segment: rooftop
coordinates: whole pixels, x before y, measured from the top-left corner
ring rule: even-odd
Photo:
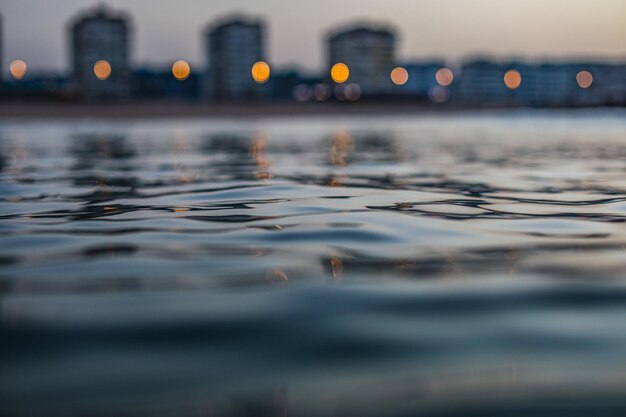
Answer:
[[[122,11],[113,9],[103,3],[99,3],[96,6],[81,12],[74,17],[71,22],[71,27],[77,26],[87,21],[98,20],[105,20],[114,21],[122,23],[128,23],[130,19],[129,15]]]
[[[392,26],[386,24],[373,22],[357,22],[347,25],[343,25],[331,31],[328,36],[328,40],[331,41],[346,37],[356,36],[365,34],[370,35],[387,36],[385,37],[395,38],[395,31]]]
[[[227,27],[234,26],[245,26],[249,27],[256,26],[265,26],[265,21],[260,18],[247,15],[240,13],[234,13],[219,18],[208,25],[206,31],[208,33],[223,29]]]

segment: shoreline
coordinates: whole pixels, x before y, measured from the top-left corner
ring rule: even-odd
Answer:
[[[421,103],[399,102],[375,102],[341,103],[334,102],[318,103],[246,103],[236,104],[232,103],[216,104],[180,101],[167,102],[163,101],[151,102],[144,101],[113,103],[91,103],[50,101],[6,100],[0,102],[0,119],[78,119],[82,118],[97,119],[205,119],[228,118],[273,117],[340,116],[389,116],[434,115],[493,112],[558,110],[565,111],[592,111],[602,109],[626,109],[622,107],[564,108],[535,108],[515,106],[501,107],[486,107],[447,105],[438,106]]]

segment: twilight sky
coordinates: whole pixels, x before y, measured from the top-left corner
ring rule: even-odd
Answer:
[[[200,34],[208,22],[234,11],[248,12],[265,18],[269,25],[269,61],[275,65],[292,65],[311,70],[319,69],[323,62],[323,38],[326,32],[337,25],[355,20],[372,19],[393,24],[400,36],[399,53],[401,59],[437,57],[453,60],[476,54],[526,58],[557,57],[605,57],[626,60],[626,0],[316,0],[312,1],[296,0],[107,0],[107,5],[126,10],[133,17],[134,29],[133,60],[140,64],[165,64],[177,59],[187,59],[193,64],[202,64],[203,56]],[[0,11],[4,17],[3,43],[5,68],[11,59],[24,59],[29,65],[29,70],[65,69],[68,54],[66,24],[78,11],[97,3],[90,0],[0,0]]]

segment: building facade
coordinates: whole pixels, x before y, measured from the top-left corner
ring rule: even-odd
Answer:
[[[95,9],[78,16],[72,23],[70,29],[70,44],[73,85],[76,92],[80,97],[87,99],[98,99],[107,98],[116,99],[129,97],[131,90],[131,72],[129,60],[130,46],[130,20],[124,13],[112,11],[102,5]],[[95,64],[105,60],[110,66],[97,71],[94,70]]]
[[[182,82],[173,77],[171,68],[140,68],[133,71],[132,96],[138,99],[155,99],[178,100],[195,100],[199,99],[200,89],[201,74],[193,72]]]
[[[265,25],[263,21],[240,16],[235,16],[220,21],[210,26],[205,34],[206,44],[207,68],[205,88],[205,95],[209,98],[215,100],[241,100],[262,98],[268,90],[265,86],[257,84],[252,77],[251,70],[254,63],[265,59]]]
[[[481,59],[467,62],[463,65],[459,80],[455,87],[455,100],[468,105],[550,107],[622,105],[626,102],[626,65],[602,64],[590,62],[545,62],[539,63],[517,62],[502,62]],[[518,71],[521,77],[521,84],[515,89],[507,88],[503,80],[508,70]],[[590,78],[586,86],[579,78],[583,72]]]
[[[477,59],[463,63],[459,80],[456,84],[456,96],[459,101],[478,105],[483,104],[488,104],[503,105],[509,96],[507,89],[503,82],[503,77],[505,73],[505,68],[502,64],[486,59]]]
[[[393,84],[390,78],[390,74],[394,67],[395,61],[395,49],[396,39],[393,30],[387,27],[370,25],[359,25],[354,27],[338,30],[330,34],[327,40],[327,48],[328,70],[336,63],[343,63],[347,65],[350,71],[349,82],[359,84],[364,95],[369,96],[375,95],[388,94],[393,91]]]
[[[408,76],[407,82],[403,85],[396,87],[396,94],[414,97],[422,99],[428,99],[429,95],[438,85],[436,78],[437,71],[447,66],[443,60],[430,60],[426,61],[405,63],[400,66],[406,69]]]

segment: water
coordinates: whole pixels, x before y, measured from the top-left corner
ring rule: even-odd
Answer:
[[[626,113],[622,110],[589,112],[526,112],[360,118],[325,117],[223,120],[0,122],[0,414],[12,416],[170,416],[280,416],[625,415],[626,401]]]

